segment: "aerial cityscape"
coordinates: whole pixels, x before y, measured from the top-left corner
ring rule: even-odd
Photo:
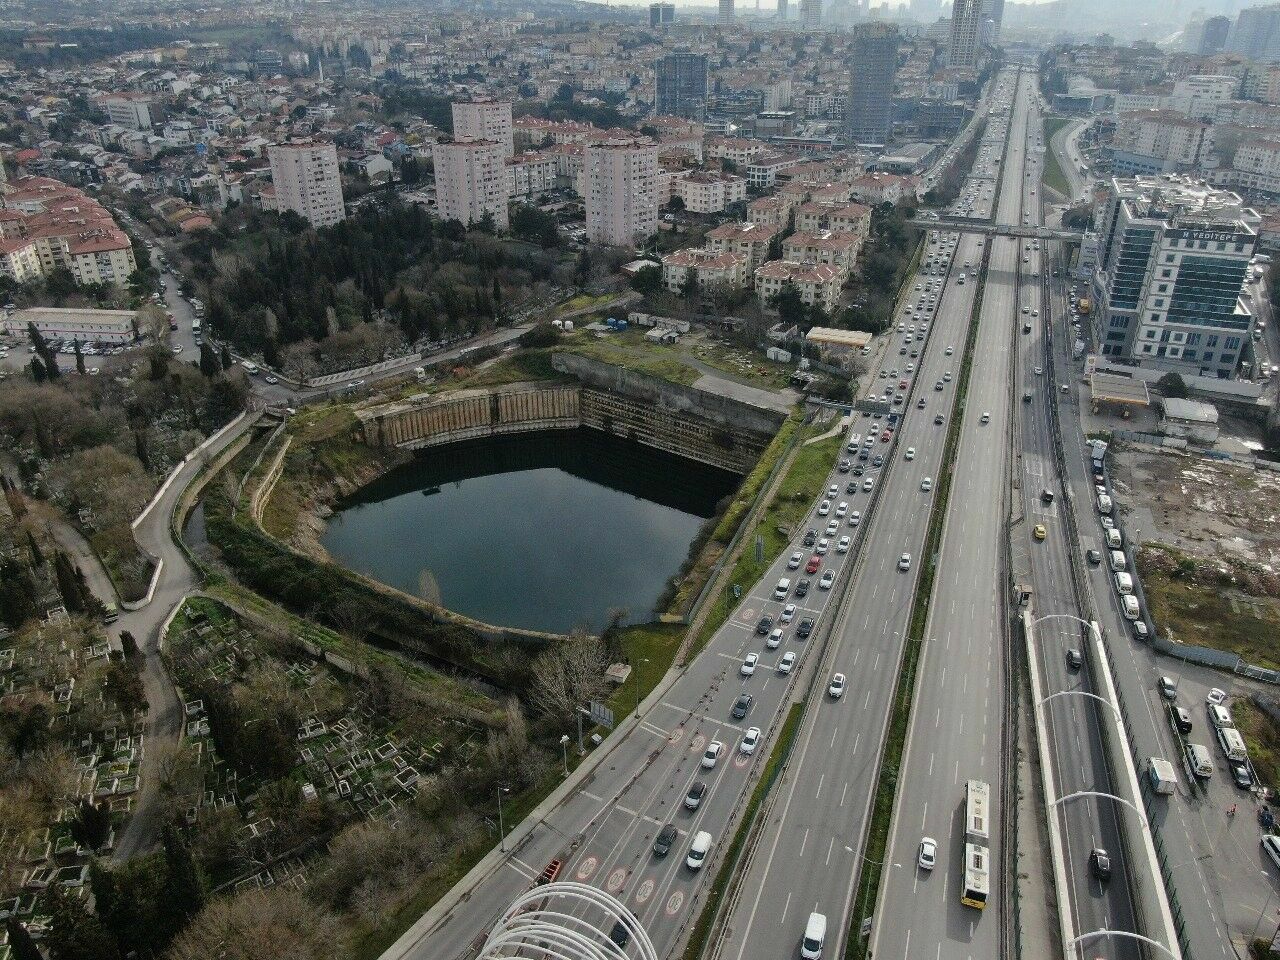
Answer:
[[[1280,233],[1280,3],[1068,0],[312,0],[207,6],[180,0],[0,0],[0,960],[1262,960],[1280,957]]]

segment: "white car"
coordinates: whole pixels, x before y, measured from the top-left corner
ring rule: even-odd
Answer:
[[[1043,375],[1043,368],[1040,366],[1034,366],[1034,374],[1038,376]]]
[[[820,504],[817,512],[819,516],[826,516],[830,513],[831,507],[830,501],[824,499]]]
[[[789,559],[786,567],[791,570],[799,569],[803,562],[803,553],[798,551],[792,554]]]
[[[856,510],[851,512],[847,519],[847,522],[850,527],[857,527],[860,523],[861,516],[859,511]]]
[[[906,572],[910,570],[911,562],[911,557],[910,553],[904,553],[901,556],[898,562],[898,569],[903,572]]]
[[[795,603],[788,603],[783,609],[779,618],[780,624],[787,624],[791,623],[795,615],[797,608]]]
[[[919,845],[918,862],[921,869],[927,870],[931,870],[936,866],[937,845],[935,839],[928,837],[923,837]]]
[[[985,425],[989,423],[991,416],[989,412],[985,412],[981,415],[980,422]]]
[[[835,515],[838,517],[844,517],[848,512],[849,507],[847,502],[842,501],[836,506]]]
[[[921,491],[926,492],[930,491],[932,488],[932,481],[930,477],[926,477],[922,479],[920,487]]]
[[[746,655],[740,668],[740,673],[745,676],[750,676],[754,674],[758,661],[759,655],[753,652]]]
[[[786,675],[790,673],[796,661],[796,654],[792,651],[787,651],[779,661],[777,665],[777,672]]]
[[[844,674],[840,673],[835,673],[831,679],[828,690],[829,695],[834,699],[840,699],[844,692],[846,685],[846,679]]]
[[[827,495],[827,499],[834,500],[838,494],[839,490],[838,486],[833,484],[828,488]]]
[[[1226,692],[1219,688],[1212,688],[1209,692],[1206,698],[1206,702],[1210,705],[1219,706],[1226,700],[1227,696]]]
[[[835,577],[834,571],[828,570],[822,574],[819,583],[819,589],[829,590],[833,585]]]
[[[780,646],[783,640],[784,631],[780,628],[774,628],[769,634],[766,640],[766,648],[775,649]]]
[[[740,742],[739,747],[740,752],[748,755],[753,754],[757,746],[761,736],[761,728],[752,726],[748,729]]]
[[[826,529],[827,536],[831,536],[835,535],[839,528],[839,524],[837,520],[830,520]]]
[[[714,767],[723,748],[722,741],[714,740],[709,743],[701,761],[702,767],[709,769]]]
[[[846,535],[841,537],[837,544],[836,550],[838,554],[847,554],[851,545],[851,541],[850,537]]]
[[[952,374],[951,371],[945,371],[943,378],[944,382],[951,382],[952,378]]]
[[[904,456],[907,461],[911,461],[915,459],[916,452],[914,447],[908,447],[906,451]]]
[[[825,538],[820,539],[815,546],[814,552],[819,555],[824,555],[828,552],[829,546],[829,539],[824,537]]]

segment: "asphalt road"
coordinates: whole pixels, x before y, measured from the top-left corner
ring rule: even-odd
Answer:
[[[874,921],[871,952],[876,958],[946,958],[997,957],[1000,952],[1000,884],[1008,881],[994,868],[991,878],[992,905],[984,913],[960,904],[964,850],[964,790],[968,778],[991,784],[990,822],[999,824],[1003,769],[1004,623],[1005,495],[1009,485],[1010,382],[1015,288],[1016,240],[998,239],[993,242],[948,513],[939,554],[939,566],[914,697],[912,720],[899,783],[885,871]],[[1031,83],[1024,81],[1013,111],[996,222],[1017,223],[1021,219],[1026,107]],[[931,871],[918,867],[918,846],[925,836],[937,842],[937,866]],[[1000,864],[999,832],[993,829],[989,846],[993,864]]]

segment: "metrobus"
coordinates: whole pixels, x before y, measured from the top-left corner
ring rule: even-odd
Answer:
[[[989,893],[989,851],[987,847],[972,843],[965,843],[964,878],[961,901],[965,905],[983,910],[987,904]]]
[[[980,780],[968,780],[966,784],[965,807],[964,872],[961,903],[979,909],[984,909],[988,901],[990,878],[988,841],[990,830],[990,785]]]
[[[989,820],[990,786],[986,782],[975,780],[968,780],[966,784],[966,797],[965,836],[966,842],[986,845],[989,839]]]

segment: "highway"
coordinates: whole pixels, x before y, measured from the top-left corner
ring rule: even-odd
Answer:
[[[808,915],[817,911],[828,916],[827,952],[841,956],[871,801],[876,785],[883,737],[908,625],[915,582],[922,562],[920,555],[933,494],[921,490],[921,480],[938,476],[965,336],[971,316],[976,283],[959,284],[959,269],[968,261],[972,280],[982,259],[983,241],[969,236],[960,241],[917,381],[926,405],[921,411],[912,403],[898,442],[893,479],[872,522],[859,568],[841,607],[822,677],[837,671],[849,676],[849,691],[835,702],[817,685],[784,776],[772,794],[767,818],[743,870],[737,899],[728,906],[723,938],[712,955],[724,960],[794,956]],[[910,572],[899,570],[899,559],[905,551],[912,556]],[[907,447],[915,448],[915,460],[905,460]],[[934,423],[936,414],[943,413],[944,425]]]
[[[1036,624],[1038,664],[1045,697],[1063,690],[1098,693],[1088,660],[1079,669],[1067,663],[1068,650],[1086,651],[1084,626],[1072,617],[1088,616],[1072,582],[1073,548],[1064,515],[1063,487],[1055,455],[1048,407],[1063,395],[1056,372],[1070,367],[1048,364],[1048,298],[1043,295],[1049,278],[1040,245],[1025,241],[1021,245],[1020,321],[1030,323],[1030,333],[1019,333],[1015,377],[1019,416],[1015,429],[1015,482],[1024,518],[1011,531],[1015,569],[1029,570],[1034,616],[1056,618]],[[1070,903],[1058,907],[1070,910],[1077,935],[1103,929],[1136,930],[1134,912],[1126,879],[1128,866],[1120,836],[1123,818],[1137,816],[1125,806],[1106,798],[1089,796],[1062,801],[1052,813],[1061,831]],[[1059,798],[1083,791],[1113,792],[1102,743],[1097,701],[1081,696],[1060,696],[1046,703],[1040,717],[1047,731],[1053,758],[1053,775]],[[1090,942],[1080,957],[1133,958],[1139,953],[1132,939],[1110,938]],[[1110,854],[1113,875],[1109,882],[1098,879],[1090,867],[1090,853],[1098,847]],[[1028,122],[1035,155],[1044,155],[1039,114],[1034,108]],[[1041,204],[1029,201],[1025,214],[1038,224]],[[1038,163],[1023,188],[1029,190],[1039,183],[1041,170]],[[1044,541],[1033,536],[1036,525],[1044,527]],[[1081,522],[1096,520],[1089,509]],[[1045,490],[1054,498],[1045,503]]]
[[[943,958],[998,957],[1001,953],[1002,850],[998,829],[991,829],[991,904],[984,913],[960,903],[964,861],[964,790],[968,778],[991,784],[991,824],[1002,822],[1002,781],[1007,765],[1004,741],[1006,610],[1005,605],[1006,497],[1009,486],[1010,387],[1019,240],[994,239],[991,246],[963,426],[928,621],[886,861],[873,925],[871,954],[877,958]],[[1033,89],[1029,79],[1020,84],[1014,106],[995,221],[1015,225],[1022,219],[1028,104]],[[925,836],[937,842],[937,866],[930,871],[917,866],[918,846]]]

